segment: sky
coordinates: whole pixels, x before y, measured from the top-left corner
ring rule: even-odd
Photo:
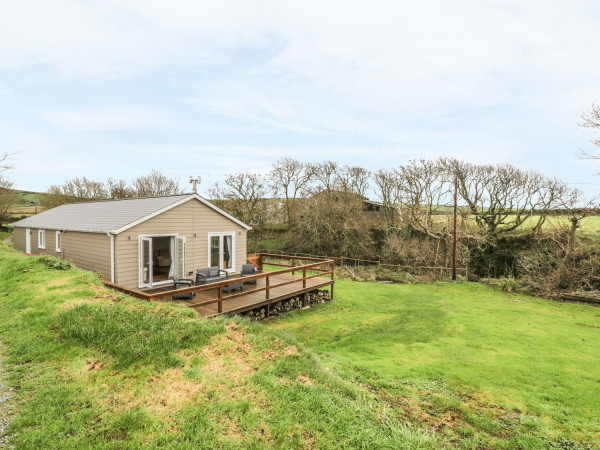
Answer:
[[[590,194],[600,194],[600,162],[578,159],[577,150],[594,151],[592,130],[580,128],[578,115],[600,99],[600,4],[597,0],[543,1],[382,1],[378,0],[226,1],[80,0],[0,1],[0,152],[16,152],[13,169],[8,175],[19,189],[39,191],[77,176],[132,179],[155,169],[180,180],[187,191],[189,174],[202,176],[201,192],[227,173],[243,171],[267,172],[274,161],[284,156],[312,162],[329,160],[374,170],[394,167],[411,159],[452,156],[478,163],[508,163],[559,177]]]

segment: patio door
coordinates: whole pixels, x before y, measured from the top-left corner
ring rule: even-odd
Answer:
[[[139,260],[140,264],[139,271],[139,283],[140,287],[152,287],[153,275],[152,246],[152,238],[148,237],[140,237],[140,251]]]
[[[234,233],[209,233],[209,258],[210,266],[218,266],[219,268],[230,272],[235,270],[235,256]]]

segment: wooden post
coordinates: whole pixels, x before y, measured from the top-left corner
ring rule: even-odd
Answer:
[[[218,306],[218,313],[222,313],[222,286],[219,286],[218,289],[218,299],[219,297]]]
[[[456,256],[457,250],[457,207],[458,185],[458,181],[457,176],[455,176],[454,183],[455,190],[454,193],[454,215],[453,238],[453,255],[452,276],[452,280],[456,280],[456,262],[457,254]]]
[[[267,312],[266,317],[270,317],[270,306],[272,305],[268,304],[267,307]]]
[[[258,266],[259,266],[259,270],[263,271],[263,256],[261,252],[259,255]]]
[[[306,268],[304,268],[303,271],[303,289],[306,289]]]
[[[266,282],[266,299],[269,300],[270,298],[270,276],[268,276],[265,278]]]
[[[295,265],[295,257],[292,257],[292,267],[296,266]],[[295,271],[292,271],[292,275],[296,274],[295,273]]]
[[[330,300],[333,300],[334,298],[334,286],[333,282],[330,286]]]

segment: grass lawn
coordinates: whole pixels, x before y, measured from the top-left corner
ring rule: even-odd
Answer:
[[[560,303],[519,295],[502,293],[475,283],[403,285],[367,283],[339,280],[335,284],[336,301],[313,309],[293,312],[268,321],[271,327],[291,333],[322,357],[324,364],[345,379],[352,380],[369,389],[396,419],[431,427],[446,440],[465,447],[549,448],[586,448],[600,445],[600,308],[576,304]]]
[[[18,449],[45,448],[318,448],[440,448],[444,443],[431,432],[395,419],[368,389],[343,379],[329,370],[312,351],[287,334],[242,318],[198,319],[190,308],[164,303],[139,301],[105,289],[96,274],[74,268],[67,271],[51,269],[44,261],[44,257],[25,256],[0,245],[0,338],[3,344],[3,361],[13,393],[16,412],[10,423],[11,443]]]

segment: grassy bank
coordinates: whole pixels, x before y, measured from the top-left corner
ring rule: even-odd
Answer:
[[[502,293],[475,283],[404,285],[366,283],[338,280],[336,284],[336,301],[315,309],[293,312],[270,321],[272,327],[292,333],[303,343],[318,353],[333,371],[366,387],[389,407],[392,417],[434,428],[439,436],[462,447],[551,448],[591,448],[600,445],[600,392],[597,385],[600,368],[600,309],[590,306],[555,302],[519,295]]]
[[[398,448],[437,448],[443,443],[428,432],[395,419],[368,389],[344,380],[329,370],[313,352],[287,334],[241,319],[198,320],[191,310],[176,305],[140,302],[104,289],[95,274],[74,268],[68,271],[53,270],[39,257],[27,257],[0,245],[0,339],[4,344],[4,364],[8,371],[8,382],[15,388],[14,399],[17,410],[9,430],[16,448],[241,448],[330,448],[339,447]]]

